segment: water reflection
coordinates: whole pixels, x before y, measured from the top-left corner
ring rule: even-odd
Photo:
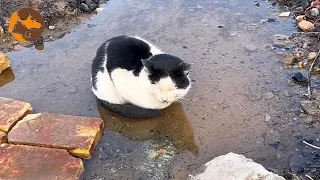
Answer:
[[[15,80],[15,76],[11,68],[12,67],[9,67],[0,74],[0,87],[2,87],[7,84],[14,80]]]
[[[98,107],[101,117],[105,123],[105,127],[114,131],[124,136],[134,140],[162,140],[166,138],[170,139],[177,149],[182,150],[180,151],[188,150],[196,154],[200,151],[195,141],[192,127],[185,113],[181,104],[176,104],[162,111],[163,115],[161,117],[144,119],[132,119],[121,116],[106,109],[99,104]]]

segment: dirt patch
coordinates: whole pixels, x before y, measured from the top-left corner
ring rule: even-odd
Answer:
[[[0,51],[7,52],[12,50],[17,43],[10,33],[8,28],[11,15],[16,11],[24,7],[32,8],[36,10],[41,14],[44,19],[45,23],[45,30],[42,37],[34,44],[42,44],[43,41],[51,41],[62,37],[76,25],[80,23],[85,19],[87,19],[90,14],[95,11],[99,4],[106,2],[106,0],[44,0],[27,0],[23,1],[19,0],[13,0],[8,3],[7,1],[0,1],[0,43]],[[23,46],[30,47],[33,43],[26,43],[28,44],[23,44]],[[1,33],[1,27],[4,30]]]

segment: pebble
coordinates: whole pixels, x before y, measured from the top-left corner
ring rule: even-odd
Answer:
[[[54,30],[55,28],[55,26],[49,26],[49,30]]]
[[[291,42],[289,39],[289,37],[284,35],[278,34],[277,34],[273,36],[273,43],[275,47],[281,48],[286,46],[290,44]]]
[[[301,113],[300,116],[301,118],[305,118],[309,115],[302,113]]]
[[[103,11],[105,9],[101,8],[97,8],[96,11],[99,12]]]
[[[77,87],[75,86],[71,86],[73,87],[70,87],[69,91],[72,93],[78,92],[77,91]]]
[[[247,44],[246,46],[245,44],[245,48],[247,51],[254,52],[257,50],[257,47],[251,44]]]
[[[317,53],[315,52],[310,52],[307,57],[307,60],[310,61],[315,59],[317,55]]]
[[[264,93],[263,95],[264,99],[269,100],[273,98],[274,97],[273,93],[269,92],[268,93]]]
[[[24,47],[20,45],[15,45],[13,49],[15,51],[20,51],[24,49]]]
[[[311,14],[311,16],[315,17],[319,16],[319,9],[317,8],[312,8],[310,12]]]
[[[264,46],[264,49],[267,51],[272,51],[273,50],[273,46],[270,44],[268,44]]]
[[[19,44],[19,42],[18,41],[14,41],[10,44],[15,45]]]
[[[265,121],[268,122],[270,122],[271,121],[271,117],[268,113],[265,117]]]
[[[302,20],[302,21],[298,23],[299,28],[303,30],[304,31],[310,31],[314,29],[315,28],[314,24],[306,20]]]
[[[301,21],[306,19],[306,16],[304,15],[300,15],[296,17],[296,20],[298,23],[301,22]]]
[[[307,83],[308,79],[300,72],[296,73],[292,76],[292,79],[299,83]]]

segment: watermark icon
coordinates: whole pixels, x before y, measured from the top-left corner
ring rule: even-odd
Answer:
[[[9,30],[13,37],[17,40],[22,43],[26,43],[27,41],[31,41],[31,42],[35,41],[39,38],[40,38],[44,30],[44,20],[43,18],[38,11],[35,10],[30,8],[23,8],[12,14],[12,15],[9,22]]]

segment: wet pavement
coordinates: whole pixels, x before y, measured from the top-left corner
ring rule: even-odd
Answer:
[[[279,11],[266,2],[259,0],[260,6],[255,6],[256,2],[245,0],[216,1],[208,0],[195,1],[187,0],[147,0],[141,1],[125,0],[123,1],[112,1],[104,5],[104,10],[59,40],[45,44],[44,52],[31,49],[8,53],[14,74],[12,82],[0,88],[0,96],[21,100],[31,103],[35,112],[49,112],[97,117],[101,116],[105,121],[106,129],[98,147],[91,160],[85,162],[85,179],[185,179],[189,173],[214,157],[231,152],[243,154],[270,169],[275,170],[280,174],[289,163],[290,155],[295,152],[299,137],[318,137],[317,125],[310,125],[307,120],[309,117],[300,117],[298,102],[306,92],[305,88],[294,85],[290,82],[291,71],[284,69],[281,60],[274,53],[265,50],[264,45],[272,43],[272,35],[277,34],[288,35],[295,30],[291,19],[278,19]],[[121,117],[98,106],[90,89],[90,76],[91,62],[98,47],[107,39],[122,34],[138,35],[148,39],[167,52],[178,56],[192,64],[191,77],[193,81],[193,87],[187,98],[183,102],[165,110],[163,117],[155,119],[134,120]],[[280,22],[260,22],[274,16]]]

